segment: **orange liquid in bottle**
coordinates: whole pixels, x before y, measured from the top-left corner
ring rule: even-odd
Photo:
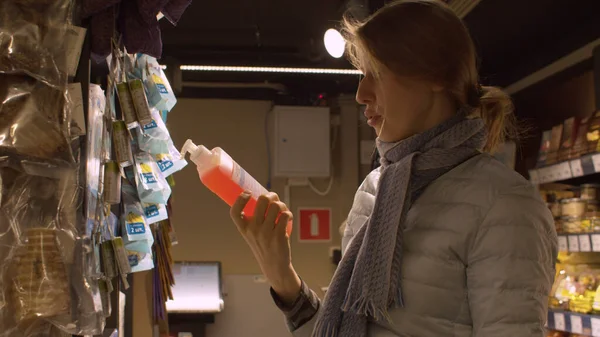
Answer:
[[[231,178],[231,173],[223,172],[218,166],[205,173],[201,178],[201,180],[207,188],[217,195],[230,206],[232,206],[240,195],[244,190],[236,183]],[[249,217],[253,216],[257,201],[256,196],[252,195],[246,206],[244,208],[244,214]]]
[[[202,146],[197,146],[188,140],[184,146],[184,150],[191,151],[191,158],[197,166],[200,179],[205,186],[229,205],[232,206],[240,195],[246,190],[251,191],[251,197],[247,204],[243,210],[245,216],[250,217],[254,216],[255,207],[259,196],[268,193],[268,191],[240,167],[226,152],[219,148],[209,150]],[[287,234],[291,236],[292,228],[292,221],[289,221],[286,227]]]

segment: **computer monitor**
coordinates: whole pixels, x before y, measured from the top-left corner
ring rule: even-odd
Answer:
[[[175,262],[173,268],[175,284],[172,289],[174,299],[166,302],[167,313],[217,313],[222,311],[224,307],[222,289],[221,266],[220,262]]]

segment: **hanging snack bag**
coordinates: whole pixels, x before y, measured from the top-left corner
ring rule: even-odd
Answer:
[[[122,222],[123,226],[123,232],[126,246],[129,242],[145,240],[152,236],[151,232],[146,222],[144,210],[141,204],[137,198],[135,189],[130,184],[124,184],[122,187],[122,197],[124,209]]]
[[[141,150],[154,155],[159,154],[169,153],[169,143],[172,142],[169,132],[159,113],[156,109],[152,109],[151,115],[153,120],[149,123],[142,126],[142,130],[138,134],[138,143]]]
[[[174,146],[172,141],[169,141],[169,152],[160,154],[154,155],[154,157],[161,172],[165,178],[170,176],[174,173],[179,171],[184,168],[187,164],[186,160],[182,158],[178,150]]]
[[[161,111],[165,115],[172,110],[177,101],[169,82],[162,68],[156,59],[148,55],[144,55],[141,57],[145,58],[146,72],[146,78],[144,79],[148,95],[148,100],[151,105]]]
[[[158,168],[158,166],[152,157],[146,153],[139,153],[135,159],[135,176],[138,194],[141,201],[147,203],[152,203],[165,204],[169,198],[171,193],[170,187]]]
[[[164,204],[150,204],[142,203],[144,210],[145,215],[148,225],[156,223],[167,219],[168,215],[166,207]]]
[[[154,267],[152,251],[151,249],[152,243],[145,240],[143,241],[138,241],[129,245],[125,246],[130,267],[132,273],[144,271],[153,269]]]

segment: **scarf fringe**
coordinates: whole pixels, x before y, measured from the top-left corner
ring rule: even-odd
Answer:
[[[342,308],[344,312],[350,311],[358,315],[366,316],[372,318],[376,321],[382,321],[384,320],[388,323],[392,323],[391,317],[389,315],[387,308],[381,308],[375,305],[374,301],[365,297],[366,296],[362,295],[358,299],[351,304],[351,301],[346,300]]]
[[[311,337],[338,337],[339,332],[337,327],[330,322],[317,321],[317,322],[313,330]]]

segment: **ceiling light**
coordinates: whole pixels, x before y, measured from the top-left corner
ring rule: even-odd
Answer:
[[[328,52],[331,56],[335,58],[339,58],[343,56],[345,49],[345,41],[340,32],[334,29],[328,29],[324,35],[324,41],[325,47]]]
[[[300,74],[321,74],[344,75],[362,75],[361,71],[353,69],[314,68],[302,68],[280,67],[266,67],[244,66],[226,66],[204,65],[183,65],[179,68],[183,71],[193,71],[216,72],[244,72],[267,73],[277,73]]]

